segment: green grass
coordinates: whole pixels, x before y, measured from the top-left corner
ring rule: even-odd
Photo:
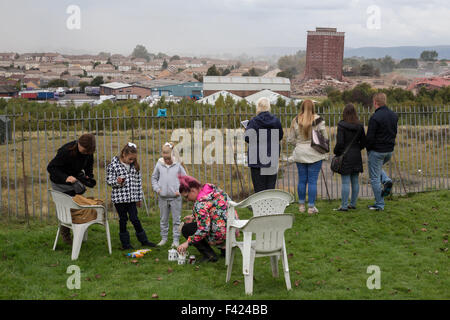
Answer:
[[[241,254],[237,253],[230,283],[225,283],[226,269],[222,258],[217,264],[203,264],[179,266],[174,262],[167,261],[168,246],[152,251],[135,264],[119,250],[118,220],[110,220],[113,254],[108,256],[104,228],[97,226],[91,227],[88,241],[83,243],[78,261],[70,260],[71,247],[60,241],[55,252],[52,248],[57,225],[33,220],[28,228],[24,222],[1,220],[0,234],[0,299],[150,299],[154,292],[162,299],[449,299],[450,275],[449,268],[448,235],[450,231],[450,203],[449,190],[411,195],[388,200],[386,210],[382,212],[368,212],[369,200],[360,200],[357,210],[344,213],[331,211],[340,203],[323,201],[317,203],[320,213],[314,217],[298,213],[296,205],[289,206],[287,212],[295,214],[294,227],[285,233],[288,253],[292,290],[287,292],[282,274],[277,278],[272,277],[269,258],[257,258],[255,268],[254,294],[250,297],[245,296]],[[139,215],[151,241],[159,241],[159,215],[155,212],[149,218],[142,211]],[[68,265],[77,264],[81,270],[81,290],[69,290],[66,286]],[[369,276],[366,269],[370,265],[378,265],[381,270],[381,290],[369,290],[365,284]],[[251,217],[250,211],[244,210],[240,212],[241,218]],[[132,243],[137,247],[138,243],[132,232]],[[195,248],[189,248],[190,253],[199,256]]]

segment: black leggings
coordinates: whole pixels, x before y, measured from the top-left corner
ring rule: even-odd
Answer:
[[[132,203],[115,203],[114,205],[118,213],[119,217],[119,223],[120,233],[124,233],[127,232],[127,225],[128,217],[129,215],[129,219],[133,225],[136,232],[137,233],[143,232],[143,228],[139,219],[138,218],[138,213],[137,209],[136,204],[135,202]]]

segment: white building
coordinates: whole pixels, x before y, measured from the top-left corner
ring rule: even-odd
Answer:
[[[225,91],[221,91],[205,97],[197,101],[199,103],[206,104],[210,104],[214,105],[221,95],[225,100],[229,95],[236,103],[244,99],[232,93]]]
[[[277,101],[280,96],[288,105],[290,103],[292,99],[290,98],[270,90],[263,90],[259,92],[258,92],[246,97],[245,99],[249,104],[253,103],[256,104],[256,103],[259,99],[263,97],[268,98],[271,104],[276,104]]]

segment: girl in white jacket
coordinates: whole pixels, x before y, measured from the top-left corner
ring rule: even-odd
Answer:
[[[158,194],[158,200],[160,211],[160,220],[161,240],[158,244],[158,246],[165,245],[168,239],[169,221],[170,212],[172,213],[173,233],[173,239],[172,246],[178,247],[179,243],[180,233],[179,228],[181,220],[182,200],[179,191],[179,183],[178,176],[180,175],[185,176],[186,172],[182,164],[174,154],[174,146],[172,143],[166,142],[162,148],[162,158],[159,159],[156,164],[151,178],[153,190]]]

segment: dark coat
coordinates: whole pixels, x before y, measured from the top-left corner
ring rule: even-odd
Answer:
[[[361,150],[365,148],[366,138],[363,125],[341,121],[338,123],[337,136],[337,142],[334,149],[334,154],[337,156],[343,154],[346,148],[351,142],[353,138],[357,135],[357,137],[344,157],[342,167],[340,174],[347,175],[354,173],[363,173],[363,168]]]
[[[367,133],[367,141],[366,148],[368,152],[372,150],[378,152],[383,153],[392,152],[394,149],[397,132],[398,116],[395,112],[391,111],[387,106],[380,106],[374,113],[371,117],[369,121]]]
[[[261,147],[267,151],[267,157],[270,158],[273,148],[278,148],[278,153],[281,148],[279,141],[281,141],[283,137],[283,131],[281,123],[279,119],[275,116],[269,112],[261,112],[250,120],[247,125],[246,129],[245,142],[252,144],[254,143],[248,134],[250,129],[256,130],[257,146],[256,144],[257,154],[257,159],[256,163],[250,163],[248,152],[247,154],[248,166],[258,168],[271,167],[271,163],[262,163],[259,154],[259,148]],[[278,140],[276,146],[272,146],[271,141],[271,136],[272,130],[278,130]],[[267,138],[265,142],[260,139],[260,129],[267,129]],[[249,144],[249,150],[254,147],[254,145],[250,146]]]
[[[84,170],[86,176],[90,178],[94,178],[93,171],[93,155],[89,155],[81,154],[76,147],[76,154],[72,155],[69,149],[79,142],[73,141],[66,144],[59,148],[55,157],[55,158],[50,161],[47,167],[47,171],[49,172],[50,176],[50,180],[57,184],[66,184],[70,185],[70,183],[66,183],[67,177],[72,176],[76,178],[78,177],[80,173]]]

